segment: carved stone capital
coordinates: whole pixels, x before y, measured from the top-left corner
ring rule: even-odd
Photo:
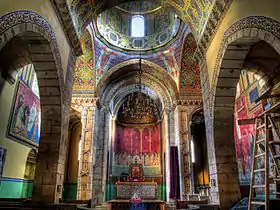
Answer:
[[[80,112],[85,109],[94,109],[95,106],[96,108],[98,98],[88,97],[72,97],[72,102],[71,107],[76,110],[80,111]]]

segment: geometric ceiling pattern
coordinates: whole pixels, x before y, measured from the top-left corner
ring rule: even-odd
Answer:
[[[160,50],[160,51],[148,54],[142,54],[141,57],[143,60],[147,60],[161,67],[168,72],[178,85],[179,79],[179,75],[181,63],[181,54],[183,42],[184,33],[187,32],[187,27],[185,26],[180,34],[171,45]],[[125,61],[135,59],[140,59],[140,54],[136,52],[133,54],[128,54],[119,50],[117,51],[112,49],[107,46],[101,41],[98,38],[94,37],[94,48],[95,58],[96,80],[96,86],[104,75],[113,67]],[[95,34],[93,30],[92,34]]]
[[[92,38],[88,31],[86,31],[80,39],[80,42],[82,47],[83,55],[78,57],[76,61],[75,77],[73,90],[74,88],[74,94],[78,94],[79,92],[86,93],[84,92],[93,93],[95,85],[95,73],[94,62],[93,53]]]
[[[197,47],[196,42],[192,34],[188,34],[184,42],[182,54],[182,61],[180,79],[180,95],[181,97],[190,96],[194,96],[198,95],[201,96],[200,75],[199,64],[195,61],[194,56]]]
[[[185,24],[175,38],[166,45],[150,53],[143,53],[141,56],[143,60],[147,60],[163,68],[173,79],[177,85],[177,89],[180,90],[180,96],[189,96],[194,95],[194,92],[201,93],[199,71],[198,65],[194,61],[193,56],[197,45],[196,44],[200,37],[214,5],[215,0],[148,0],[157,4],[164,8],[174,11],[181,19]],[[140,53],[136,51],[131,53],[127,53],[120,48],[115,48],[103,43],[96,35],[96,30],[91,23],[98,17],[96,16],[105,10],[126,2],[132,2],[134,1],[120,0],[67,0],[68,7],[70,11],[73,23],[81,42],[83,53],[77,60],[76,67],[74,89],[74,94],[90,94],[94,92],[94,89],[105,74],[113,67],[125,61],[135,59],[139,59]],[[185,34],[191,32],[192,36],[188,36],[184,41]]]
[[[171,7],[175,12],[185,23],[192,31],[196,40],[200,39],[200,36],[203,31],[205,25],[214,5],[215,0],[161,0],[150,0],[159,4],[163,7]],[[112,7],[128,1],[126,0],[72,0],[67,0],[68,6],[76,29],[78,34],[83,33],[85,27],[97,17],[97,15],[107,9],[112,8]]]

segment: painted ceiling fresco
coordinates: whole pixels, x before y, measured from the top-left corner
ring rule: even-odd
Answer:
[[[181,96],[191,95],[195,92],[200,92],[200,85],[199,70],[193,59],[193,55],[195,51],[196,43],[196,37],[201,31],[206,20],[213,5],[213,0],[187,0],[183,1],[176,0],[172,1],[150,1],[144,4],[134,2],[118,5],[119,8],[125,10],[135,10],[139,12],[143,12],[163,7],[168,8],[171,4],[176,10],[180,17],[188,18],[188,25],[182,25],[180,30],[175,38],[166,45],[158,49],[141,53],[141,58],[156,64],[161,67],[169,73],[176,83]],[[74,93],[78,94],[89,93],[93,93],[95,88],[106,73],[114,66],[128,60],[140,58],[140,52],[136,50],[127,54],[127,51],[120,48],[115,48],[111,45],[105,42],[96,35],[96,30],[91,23],[88,28],[93,37],[88,33],[87,34],[81,24],[89,24],[88,20],[92,21],[92,12],[96,6],[96,2],[88,0],[68,0],[69,7],[73,16],[73,20],[76,24],[83,50],[83,55],[77,59],[76,70],[76,74],[74,88]],[[191,31],[193,31],[193,36],[188,37],[184,43],[185,34]]]
[[[182,54],[182,62],[180,80],[180,96],[201,95],[200,76],[199,64],[196,63],[193,57],[197,46],[194,38],[192,34],[190,34],[185,38]]]
[[[192,32],[197,40],[198,40],[203,30],[209,16],[212,10],[215,0],[161,0],[148,1],[151,2],[155,2],[164,7],[171,7],[182,20],[191,28]],[[124,0],[117,0],[113,1],[109,0],[67,0],[68,5],[72,16],[73,21],[78,33],[82,33],[84,28],[99,14],[104,11],[104,10],[128,1]]]
[[[96,36],[103,41],[120,48],[128,50],[149,50],[161,47],[168,43],[172,39],[176,36],[180,27],[180,20],[172,10],[164,9],[160,6],[155,9],[154,4],[148,3],[146,0],[147,4],[141,3],[135,3],[130,2],[122,4],[118,7],[114,7],[103,12],[99,15],[97,19],[97,23],[93,22],[93,24],[99,33],[96,33]],[[132,26],[131,21],[133,16],[141,14],[145,22],[145,37],[135,37],[131,36]],[[141,12],[144,8],[148,9],[150,11]],[[139,12],[132,12],[136,10],[141,11]]]
[[[94,60],[93,57],[92,39],[91,35],[87,32],[80,38],[81,46],[82,44],[83,55],[77,58],[76,63],[75,78],[74,85],[73,90],[74,88],[74,93],[78,93],[80,91],[85,92],[93,92],[95,84]]]
[[[136,59],[140,58],[140,54],[128,54],[124,52],[112,50],[95,37],[94,44],[95,53],[96,81],[96,86],[108,70],[109,70],[114,66],[128,60],[132,59]],[[181,60],[181,48],[183,40],[183,36],[182,36],[174,42],[171,46],[167,48],[157,52],[145,55],[141,55],[141,58],[152,62],[160,66],[164,69],[170,74],[178,85],[179,80],[179,76]],[[183,30],[184,33],[186,31],[187,27],[186,26]]]

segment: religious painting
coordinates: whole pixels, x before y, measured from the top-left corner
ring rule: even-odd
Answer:
[[[149,176],[154,177],[160,175],[160,128],[159,124],[155,125],[139,126],[126,125],[122,124],[116,122],[115,137],[113,143],[113,159],[112,157],[113,176],[119,176],[123,173],[129,173],[129,167],[133,164],[140,164],[143,166],[144,176],[149,177]]]
[[[14,105],[11,110],[9,123],[7,131],[7,137],[20,142],[26,144],[34,146],[38,146],[40,137],[40,101],[38,97],[34,94],[30,88],[28,88],[19,78],[14,98]]]

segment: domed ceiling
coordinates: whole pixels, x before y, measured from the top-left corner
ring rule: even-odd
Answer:
[[[203,32],[206,23],[216,1],[214,0],[150,0],[151,4],[155,4],[160,5],[165,8],[170,7],[181,19],[191,30],[196,40],[198,40]],[[120,7],[119,5],[123,3],[130,2],[141,2],[138,0],[130,0],[132,1],[124,0],[67,0],[67,3],[72,16],[73,21],[78,34],[83,33],[84,29],[94,20],[95,20],[96,16],[108,9],[118,6],[121,8],[126,10],[129,7]],[[230,4],[233,0],[225,1],[225,5],[219,5],[219,7],[225,7]]]
[[[97,32],[96,34],[99,39],[106,43],[125,50],[143,50],[141,51],[159,48],[170,42],[177,34],[180,27],[180,20],[174,12],[169,8],[162,8],[162,6],[152,1],[141,1],[137,2],[128,2],[107,10],[100,14],[97,19],[97,24],[94,24]],[[133,31],[141,29],[141,24],[133,22],[134,17],[142,21],[143,32],[142,36],[137,36],[133,35]]]

